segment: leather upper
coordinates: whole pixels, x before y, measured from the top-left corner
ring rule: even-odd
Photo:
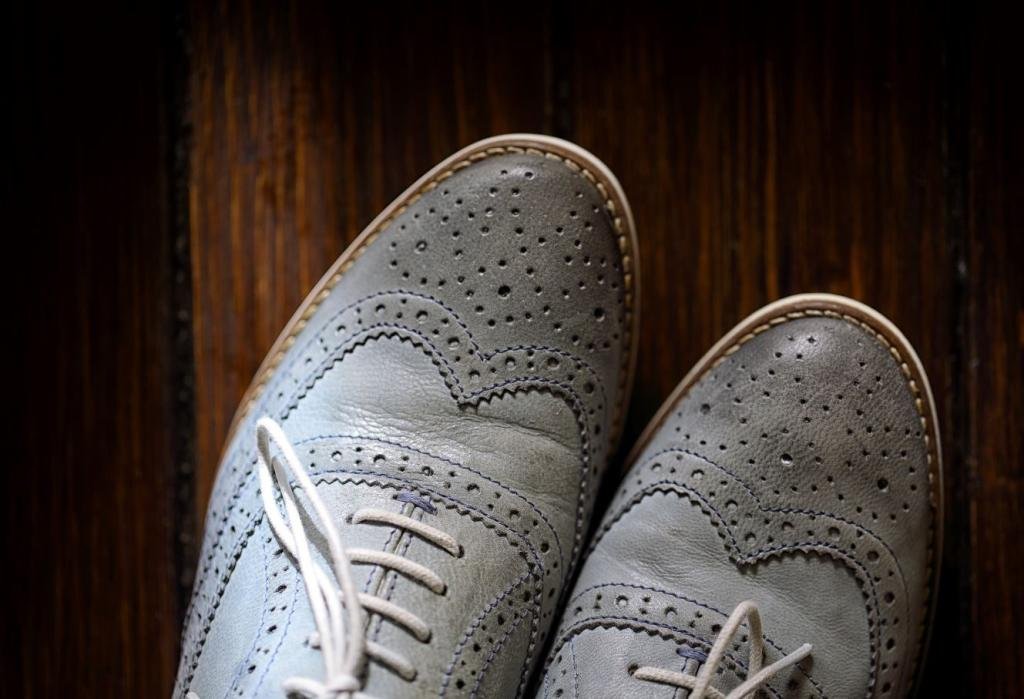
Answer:
[[[184,637],[176,696],[193,689],[199,696],[279,696],[282,679],[294,675],[323,676],[323,659],[308,637],[315,630],[302,582],[264,518],[255,473],[254,420],[266,414],[280,422],[334,516],[345,546],[391,551],[434,570],[448,585],[442,596],[401,575],[372,565],[353,566],[359,588],[418,614],[432,629],[427,643],[371,614],[368,638],[410,659],[418,672],[411,683],[376,663],[368,664],[363,691],[372,696],[513,695],[521,693],[553,619],[563,586],[579,553],[598,479],[605,465],[626,389],[630,328],[629,281],[623,270],[623,240],[600,192],[580,166],[552,153],[495,148],[442,174],[388,221],[332,280],[235,431],[223,458],[207,514],[205,539]],[[464,551],[458,558],[407,532],[349,519],[362,506],[389,509],[417,518],[455,537]],[[311,522],[306,524],[321,557],[325,544]]]
[[[632,677],[638,665],[695,675],[730,612],[744,599],[756,602],[763,618],[768,664],[809,641],[813,655],[773,678],[765,689],[768,696],[893,697],[906,695],[913,681],[930,599],[934,518],[927,435],[919,394],[892,345],[868,325],[838,313],[792,313],[768,320],[724,353],[676,404],[628,472],[597,532],[561,622],[539,692],[544,697],[675,697],[677,689]],[[712,686],[725,693],[747,677],[748,637],[736,638]]]

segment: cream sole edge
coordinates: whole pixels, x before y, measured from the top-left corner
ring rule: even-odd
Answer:
[[[723,337],[696,363],[661,406],[646,427],[627,457],[626,466],[633,466],[673,408],[706,373],[727,356],[730,350],[757,329],[769,324],[774,319],[785,318],[790,314],[812,311],[828,311],[853,318],[863,323],[882,336],[895,348],[920,391],[921,411],[925,418],[929,448],[931,452],[930,467],[931,498],[934,504],[932,577],[926,625],[916,665],[912,694],[917,694],[931,637],[942,559],[944,499],[942,453],[933,395],[922,363],[908,340],[894,324],[876,310],[858,301],[838,295],[822,293],[808,293],[790,296],[776,301],[749,315]]]

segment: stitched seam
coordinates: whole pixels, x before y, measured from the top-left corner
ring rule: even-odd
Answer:
[[[419,483],[373,471],[332,469],[315,471],[310,477],[318,484],[338,483],[343,485],[351,483],[397,490],[403,489],[391,483],[370,480],[362,476],[370,476],[402,482],[410,489],[416,489],[448,509],[458,510],[460,506],[468,512],[458,514],[474,519],[474,512],[485,528],[494,530],[496,535],[505,539],[509,546],[513,546],[509,535],[514,535],[530,550],[536,566],[543,571],[543,561],[528,538],[490,515],[455,497],[425,488]],[[537,635],[541,611],[541,594],[536,594],[531,609],[531,640],[527,655],[529,659]],[[520,580],[528,579],[532,573],[527,572]],[[529,662],[523,670],[524,676],[520,683],[525,682],[525,675]],[[289,618],[289,623],[295,608],[293,603]],[[485,519],[491,520],[490,524],[481,520]]]
[[[242,670],[250,665],[259,640],[263,635],[270,592],[270,577],[264,574],[264,593],[261,605],[260,620],[251,644],[241,664],[237,667],[231,683],[224,695],[225,699],[233,692],[238,693],[240,683],[242,679]],[[260,536],[260,545],[263,562],[263,571],[267,571],[269,567],[265,540]]]
[[[629,234],[606,185],[584,166],[563,155],[531,147],[506,146],[488,148],[470,155],[456,163],[411,195],[385,221],[381,222],[333,275],[296,321],[276,352],[254,382],[251,395],[240,412],[239,423],[243,419],[262,392],[271,376],[306,325],[344,275],[354,264],[371,244],[401,215],[424,195],[460,170],[491,156],[510,154],[529,154],[540,155],[560,162],[590,182],[604,200],[605,209],[617,234],[623,275],[623,315],[621,323],[624,350],[620,362],[618,399],[611,432],[618,435],[624,417],[623,407],[628,396],[627,385],[632,344],[634,310],[633,269],[633,252]],[[581,492],[577,513],[576,532],[570,571],[575,569],[581,538],[580,528],[585,514],[586,491],[590,481],[585,477],[580,486]],[[225,518],[232,513],[242,488],[237,487],[225,511]],[[589,457],[584,449],[583,473],[589,476]],[[211,560],[220,547],[216,541],[206,560]],[[191,618],[198,588],[190,599],[189,614]],[[222,588],[215,596],[219,597],[224,593]],[[536,639],[531,638],[531,650]]]
[[[529,579],[532,574],[528,571],[510,584],[499,595],[492,599],[474,619],[464,633],[456,647],[452,658],[443,676],[439,696],[446,695],[448,684],[454,673],[454,668],[464,649],[484,620],[494,609],[520,586]]]
[[[527,498],[514,488],[492,478],[482,472],[443,456],[433,454],[427,451],[395,440],[359,435],[337,434],[326,434],[306,438],[296,442],[297,446],[313,442],[334,440],[371,441],[392,446],[425,456],[469,472],[499,488],[516,496],[538,516],[544,521],[552,535],[559,553],[560,564],[565,565],[564,557],[558,533],[543,512]]]
[[[258,695],[259,691],[280,651],[289,630],[291,626],[297,605],[299,585],[294,584],[297,578],[293,568],[290,567],[286,568],[292,572],[292,582],[289,586],[292,592],[291,602],[289,604],[289,611],[284,625],[278,638],[279,639],[270,658],[267,662],[253,692],[254,695]]]
[[[572,660],[572,664],[574,680],[574,699],[578,699],[579,695],[579,689],[580,675],[578,669],[574,645],[575,637],[570,640],[570,651]]]
[[[379,595],[381,586],[386,582],[387,586],[383,597],[386,601],[390,601],[396,586],[399,579],[398,573],[394,571],[387,571],[379,582],[376,594]],[[397,545],[402,546],[400,556],[405,557],[415,537],[409,532],[398,533],[399,539],[404,537],[404,541],[400,541]],[[383,616],[379,615],[375,615],[376,619],[375,627],[372,633],[372,640],[376,641],[385,620]],[[424,513],[419,509],[410,515],[422,522]],[[367,625],[369,628],[370,624],[368,619]]]
[[[594,380],[599,384],[604,405],[608,403],[603,381],[588,361],[584,358],[564,350],[542,345],[517,345],[494,350],[488,353],[482,351],[471,330],[456,311],[441,300],[428,294],[397,288],[369,294],[343,307],[320,325],[320,333],[334,324],[347,312],[373,299],[388,296],[407,296],[432,303],[442,308],[463,331],[478,359],[486,362],[498,355],[507,352],[524,350],[545,351],[582,364]],[[305,355],[320,336],[319,332],[312,335],[297,351],[298,356]],[[266,383],[265,390],[277,385],[283,379],[275,378],[286,374],[282,373]],[[348,337],[352,337],[364,331],[382,324],[375,324],[350,333]],[[342,342],[326,352],[333,353],[346,341]]]
[[[586,517],[587,503],[590,498],[590,463],[589,432],[584,404],[572,386],[556,380],[535,376],[526,378],[514,377],[469,393],[464,390],[458,377],[451,369],[446,359],[431,340],[412,329],[399,325],[396,330],[378,329],[379,335],[371,335],[355,341],[318,372],[300,392],[298,396],[293,398],[283,410],[282,419],[286,418],[314,385],[335,365],[360,346],[381,337],[391,337],[409,343],[431,357],[437,356],[455,381],[455,386],[450,385],[441,366],[434,362],[454,400],[461,400],[453,389],[458,388],[464,398],[487,400],[494,397],[542,386],[553,387],[552,393],[565,392],[561,397],[569,403],[580,431],[580,477],[573,545],[570,564],[566,575],[570,577],[578,561],[578,554],[582,544],[582,524]],[[399,330],[409,333],[412,337],[405,337],[399,334]],[[511,389],[513,384],[523,384]]]
[[[532,664],[531,660],[536,644],[542,610],[543,575],[545,570],[542,558],[527,536],[509,527],[497,519],[459,499],[427,488],[421,484],[402,478],[371,471],[351,470],[320,471],[319,474],[333,474],[333,476],[320,479],[317,483],[359,483],[386,488],[400,489],[393,484],[359,478],[352,478],[351,476],[373,476],[405,483],[407,488],[414,489],[438,502],[446,509],[454,509],[457,513],[459,505],[471,513],[475,512],[484,526],[495,531],[496,535],[506,539],[507,543],[512,546],[508,533],[513,534],[531,551],[533,562],[543,574],[536,578],[534,601],[532,607],[530,639],[527,650],[527,660],[522,670],[517,695],[521,695],[529,677],[528,672]],[[350,474],[349,478],[341,478],[342,473]],[[463,516],[468,516],[473,520],[473,515],[458,513]],[[485,519],[491,520],[491,524],[481,521]],[[501,527],[508,531],[503,534]]]
[[[521,623],[523,617],[517,615],[515,620],[509,626],[498,641],[492,646],[478,675],[470,696],[475,697],[478,695],[479,689],[495,657]]]
[[[688,455],[723,472],[735,480],[757,504],[758,509],[764,512],[780,514],[797,514],[834,520],[848,525],[860,532],[867,534],[888,551],[899,574],[905,590],[907,588],[903,571],[898,559],[888,544],[871,530],[847,518],[828,512],[787,507],[783,508],[763,506],[760,498],[744,479],[726,467],[695,451],[673,447],[668,447],[644,459],[642,463],[635,468],[644,469],[653,461],[666,454],[675,453]],[[597,535],[587,551],[593,550],[599,540],[607,530],[603,527]],[[662,483],[679,482],[671,480],[656,481]]]
[[[443,495],[427,488],[420,483],[396,476],[373,471],[334,469],[320,469],[310,475],[320,483],[360,483],[372,486],[395,489],[400,489],[391,483],[367,480],[363,478],[350,478],[342,479],[339,474],[347,473],[357,476],[374,476],[403,483],[407,488],[417,490],[439,501],[449,500],[460,505],[468,511],[477,515],[478,519],[486,528],[495,530],[498,536],[508,539],[502,528],[515,535],[530,551],[534,558],[534,562],[540,570],[546,572],[542,559],[527,536],[509,527],[494,517],[451,495]],[[218,600],[222,597],[233,572],[234,566],[246,548],[246,541],[253,536],[256,528],[252,523],[261,520],[262,516],[253,515],[252,519],[248,522],[251,526],[246,535],[235,544],[230,555],[231,566],[220,576],[215,596]],[[208,633],[208,629],[202,629],[196,641],[185,684],[192,682]],[[540,622],[542,594],[538,593],[535,597],[530,644],[528,658],[533,651]],[[524,668],[521,684],[526,682],[526,672],[530,664],[528,662]],[[446,509],[457,509],[457,506],[441,502]],[[289,623],[296,607],[293,602],[289,616]]]

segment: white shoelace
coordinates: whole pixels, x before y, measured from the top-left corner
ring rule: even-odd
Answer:
[[[722,629],[697,675],[690,675],[649,666],[639,667],[632,675],[638,679],[690,690],[689,699],[741,699],[752,694],[778,672],[801,661],[811,653],[812,645],[806,644],[772,664],[762,667],[764,654],[764,640],[760,616],[756,603],[746,600],[737,606]],[[745,618],[749,619],[749,640],[750,650],[747,679],[726,695],[710,686],[717,669]]]
[[[407,659],[367,639],[365,612],[375,613],[406,629],[422,643],[430,640],[431,630],[419,617],[387,600],[357,591],[353,579],[351,564],[370,564],[394,571],[426,587],[437,594],[446,594],[446,585],[433,571],[404,557],[384,551],[343,547],[337,526],[282,428],[272,419],[264,416],[256,424],[260,492],[269,522],[281,545],[296,561],[307,592],[316,627],[310,641],[321,648],[325,664],[325,678],[323,682],[301,677],[288,678],[282,685],[284,691],[318,699],[348,698],[361,689],[360,677],[368,658],[382,663],[407,680],[415,679],[416,669]],[[365,508],[353,513],[352,523],[380,523],[404,530],[428,541],[456,557],[462,556],[462,548],[453,537],[412,517],[376,508]],[[330,569],[326,568],[314,560],[289,476],[293,477],[304,492],[328,545]],[[275,500],[277,491],[282,496],[285,514],[281,513]]]

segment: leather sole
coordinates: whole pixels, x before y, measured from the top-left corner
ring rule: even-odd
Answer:
[[[230,443],[238,426],[256,401],[268,379],[322,302],[367,246],[371,244],[404,209],[456,172],[488,157],[516,152],[535,153],[559,160],[578,171],[596,187],[601,195],[619,238],[618,242],[623,265],[625,304],[628,316],[627,327],[631,335],[627,344],[628,357],[625,362],[624,390],[612,427],[612,454],[617,446],[628,407],[635,370],[639,335],[640,288],[637,258],[638,245],[632,212],[625,194],[613,173],[595,156],[579,146],[558,138],[532,134],[507,134],[484,139],[461,149],[432,168],[386,207],[356,238],[321,278],[302,302],[271,347],[242,398],[229,427],[225,445]]]
[[[912,693],[916,695],[923,673],[923,662],[927,655],[938,592],[939,572],[941,568],[943,533],[943,484],[940,440],[933,395],[923,366],[911,344],[894,324],[875,310],[862,303],[842,296],[822,293],[806,293],[783,298],[760,309],[743,320],[718,341],[692,368],[657,411],[630,452],[625,463],[627,467],[635,462],[676,405],[702,377],[747,341],[764,330],[792,319],[809,315],[832,315],[856,323],[885,345],[900,367],[914,396],[917,409],[921,417],[928,451],[930,494],[933,511],[929,606],[918,656]]]

